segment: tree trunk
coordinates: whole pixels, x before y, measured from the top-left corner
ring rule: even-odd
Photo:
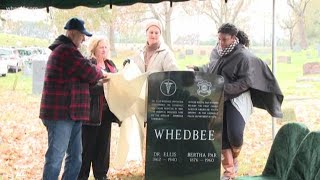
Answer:
[[[173,11],[173,7],[170,7],[169,3],[163,3],[163,10],[164,14],[160,14],[158,13],[153,5],[149,4],[150,9],[155,19],[159,20],[163,26],[162,29],[162,35],[164,42],[168,45],[170,49],[172,49],[171,34],[171,16]]]
[[[114,30],[114,26],[113,22],[111,22],[109,28],[109,37],[110,49],[111,57],[117,57],[117,55],[115,46],[115,42],[114,33],[115,35]]]
[[[165,35],[164,39],[166,44],[168,45],[170,49],[172,49],[171,34],[171,12],[169,16],[168,14],[170,13],[166,13],[165,24],[165,26],[166,28],[164,33]]]
[[[293,50],[293,29],[289,29],[289,39],[290,49]]]
[[[304,19],[303,17],[299,17],[298,24],[299,40],[300,38],[299,42],[302,49],[306,49],[308,47],[306,35],[305,30],[305,24]]]

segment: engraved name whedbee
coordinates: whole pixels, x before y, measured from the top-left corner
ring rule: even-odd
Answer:
[[[176,140],[199,140],[203,141],[208,140],[214,140],[214,130],[197,130],[179,129],[154,129],[155,135],[157,139]]]

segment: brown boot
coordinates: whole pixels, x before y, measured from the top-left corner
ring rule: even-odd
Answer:
[[[235,159],[233,159],[234,165],[234,172],[235,176],[237,176],[238,170],[239,169],[238,162],[237,158]]]
[[[237,158],[239,155],[241,150],[241,146],[239,147],[233,147],[232,145],[232,152],[234,167],[234,169],[235,177],[238,171],[238,162]]]
[[[233,179],[235,177],[234,170],[234,165],[232,151],[231,149],[223,149],[222,152],[222,165],[224,169],[224,171],[223,175],[221,179]]]
[[[239,155],[242,147],[243,146],[237,147],[232,146],[232,155],[235,160]]]

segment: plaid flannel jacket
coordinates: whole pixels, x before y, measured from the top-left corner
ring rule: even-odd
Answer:
[[[85,59],[72,42],[64,36],[62,39],[67,42],[55,46],[48,60],[45,73],[44,84],[40,108],[40,119],[53,120],[60,120],[71,119],[75,121],[88,121],[89,119],[90,98],[89,93],[89,83],[94,83],[102,77],[102,73],[99,67],[92,64],[89,60]]]

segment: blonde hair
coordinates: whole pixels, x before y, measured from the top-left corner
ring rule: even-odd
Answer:
[[[110,44],[108,38],[107,38],[103,36],[96,36],[91,38],[90,37],[90,42],[88,48],[88,50],[89,58],[93,58],[97,59],[96,58],[95,54],[94,54],[98,46],[101,41],[105,41],[107,45],[107,57],[104,57],[108,59],[110,58]]]

